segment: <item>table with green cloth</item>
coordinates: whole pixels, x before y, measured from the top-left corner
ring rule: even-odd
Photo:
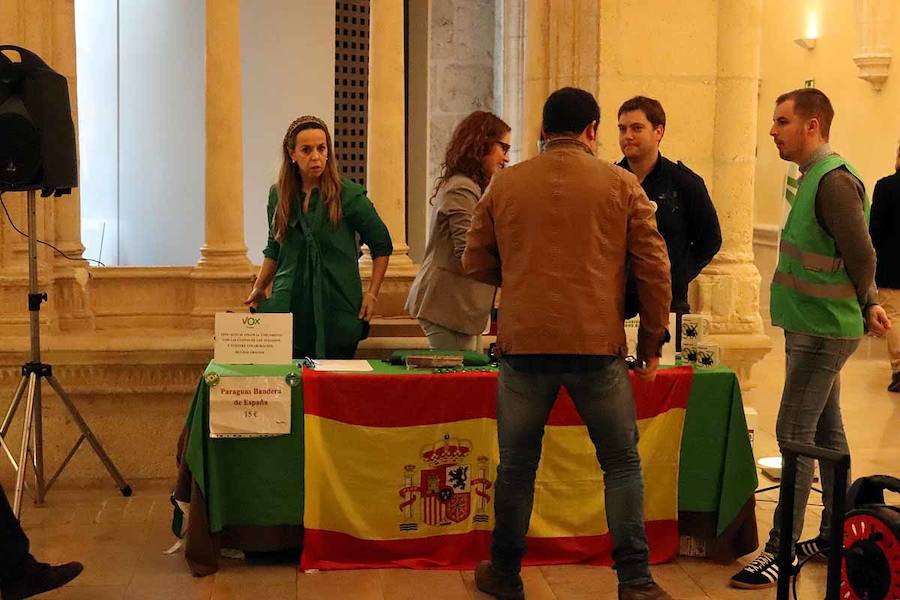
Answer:
[[[755,512],[755,491],[758,485],[757,471],[747,428],[739,382],[734,372],[725,366],[712,369],[696,369],[694,383],[689,400],[683,429],[679,475],[679,532],[700,542],[705,556],[726,564],[757,549],[758,539]]]
[[[300,365],[225,365],[211,362],[198,383],[179,444],[179,474],[174,497],[189,504],[185,556],[194,575],[205,575],[217,571],[220,548],[238,548],[248,551],[268,551],[301,546],[304,499],[304,418],[302,384],[292,387],[291,434],[274,437],[227,439],[209,437],[209,382],[218,377],[279,376],[302,372]],[[712,369],[696,369],[684,419],[679,470],[678,520],[680,534],[704,542],[708,556],[724,562],[757,549],[754,495],[757,479],[737,377],[726,366]],[[401,376],[408,373],[405,368],[371,360],[374,373]]]

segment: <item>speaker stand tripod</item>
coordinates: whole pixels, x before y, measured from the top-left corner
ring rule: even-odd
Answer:
[[[27,192],[27,221],[29,285],[28,306],[30,321],[30,336],[31,360],[22,366],[22,376],[0,428],[0,445],[16,471],[15,495],[13,509],[16,516],[20,514],[27,465],[30,455],[35,477],[34,496],[36,505],[42,504],[47,493],[81,445],[86,440],[116,483],[123,496],[130,496],[132,491],[63,388],[53,374],[51,365],[41,362],[40,349],[40,304],[47,300],[47,295],[37,291],[38,282],[36,228],[36,202],[34,189]],[[45,481],[44,470],[41,380],[45,380],[59,397],[80,431],[80,436],[49,481]],[[24,397],[25,409],[23,421],[21,447],[17,461],[6,441],[7,435],[14,416]]]

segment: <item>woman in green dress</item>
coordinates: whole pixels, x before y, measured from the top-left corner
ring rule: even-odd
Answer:
[[[364,187],[341,177],[327,125],[315,116],[302,116],[290,124],[282,144],[283,159],[277,184],[270,188],[268,203],[269,236],[262,265],[246,303],[262,312],[291,312],[293,316],[293,354],[295,358],[352,358],[360,340],[365,338],[392,250],[389,232],[368,198]],[[368,288],[363,293],[358,265],[359,241],[368,245],[372,258],[372,276]],[[272,291],[267,299],[265,291],[271,283]]]

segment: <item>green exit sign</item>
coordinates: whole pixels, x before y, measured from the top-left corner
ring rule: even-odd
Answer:
[[[813,79],[808,79],[804,81],[804,87],[807,88],[811,88],[815,87],[815,80]]]

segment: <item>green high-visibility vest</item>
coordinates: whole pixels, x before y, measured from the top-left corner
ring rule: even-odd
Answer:
[[[771,286],[771,322],[787,331],[834,338],[856,338],[864,335],[863,317],[854,286],[838,253],[834,239],[819,225],[815,213],[815,197],[822,177],[836,168],[846,167],[857,179],[861,179],[857,171],[839,155],[830,155],[816,162],[803,177],[781,235],[778,265]],[[868,224],[870,208],[869,198],[864,196],[864,216]]]

